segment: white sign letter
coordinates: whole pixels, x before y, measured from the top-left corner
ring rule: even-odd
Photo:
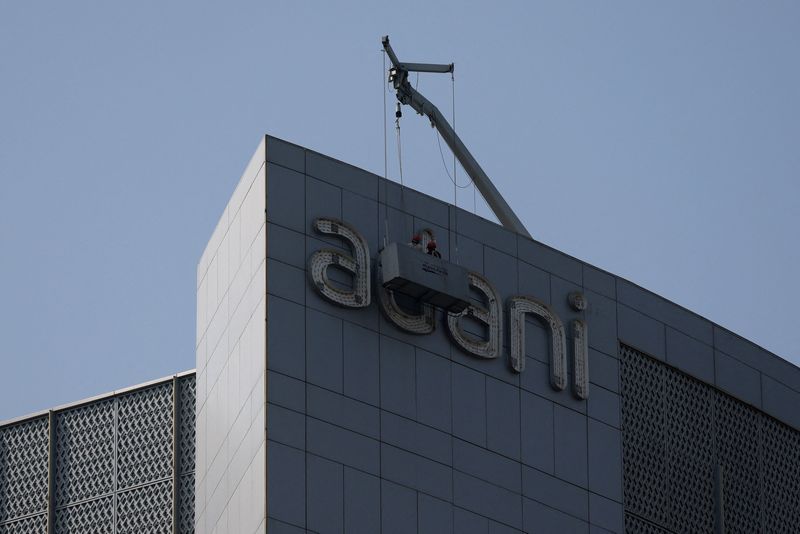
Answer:
[[[359,233],[348,225],[337,220],[325,218],[317,218],[312,225],[320,233],[338,236],[348,242],[352,250],[352,257],[333,249],[325,249],[315,252],[309,260],[309,272],[315,287],[322,296],[338,305],[351,308],[363,308],[369,306],[371,301],[370,284],[370,254],[367,242]],[[334,267],[345,271],[353,276],[353,289],[347,290],[335,286],[331,281],[328,275],[328,267]]]
[[[567,352],[565,328],[562,322],[549,306],[532,297],[522,296],[511,298],[509,304],[511,344],[510,360],[512,368],[519,373],[525,369],[525,314],[532,314],[539,318],[548,328],[550,335],[550,380],[552,387],[558,390],[565,390],[567,382]],[[573,389],[576,396],[582,399],[588,398],[588,341],[586,323],[581,320],[573,320],[572,331],[574,358]]]
[[[478,274],[470,272],[468,276],[470,286],[477,288],[486,298],[486,308],[475,304],[470,305],[465,311],[459,314],[448,314],[447,319],[448,327],[453,340],[463,349],[469,353],[479,357],[489,359],[496,358],[500,355],[502,346],[502,312],[499,299],[495,290],[487,280]],[[485,324],[488,328],[488,339],[480,339],[464,331],[460,324],[460,319],[465,316],[473,318]]]

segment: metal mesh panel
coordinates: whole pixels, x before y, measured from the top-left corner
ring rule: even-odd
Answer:
[[[47,526],[49,469],[53,468],[55,533],[60,534],[164,534],[172,532],[174,509],[179,533],[194,534],[195,410],[196,389],[194,374],[178,378],[177,395],[173,396],[173,380],[165,381],[53,413],[53,464],[49,462],[51,429],[47,415],[0,427],[0,534],[46,534]],[[177,502],[173,503],[173,477],[177,477]],[[177,448],[178,462],[173,465],[173,447]],[[177,428],[173,420],[177,408]]]
[[[761,531],[761,517],[760,472],[762,415],[752,408],[721,393],[716,393],[716,454],[724,474],[723,491],[726,532],[733,534],[748,534]]]
[[[717,489],[713,470],[718,465],[723,475],[722,492],[726,533],[797,532],[800,525],[800,433],[740,401],[639,352],[623,345],[620,351],[625,517],[627,533],[670,532],[713,532]]]
[[[625,514],[625,529],[627,534],[669,534],[670,531],[657,526],[631,514]]]
[[[196,448],[195,444],[196,420],[196,382],[195,375],[190,375],[179,380],[179,434],[178,438],[179,470],[180,475],[178,490],[178,526],[180,534],[194,534],[195,504],[195,468]]]
[[[47,518],[46,514],[40,514],[42,515],[33,516],[3,524],[0,524],[0,534],[46,534],[47,530]]]
[[[179,489],[178,514],[179,532],[182,534],[194,534],[195,504],[195,478],[193,474],[181,476],[179,480]]]
[[[0,523],[47,510],[48,448],[49,433],[47,417],[31,420],[0,429]],[[10,530],[7,532],[22,532],[25,530]]]
[[[61,534],[114,534],[114,504],[112,496],[102,498],[70,506],[56,511],[56,533]]]
[[[172,482],[168,480],[160,483],[144,486],[123,492],[118,495],[117,516],[117,534],[136,534],[145,532],[149,534],[169,534],[172,530]]]
[[[68,410],[56,415],[56,468],[55,472],[56,486],[56,506],[61,506],[110,493],[114,490],[114,439],[115,417],[114,398]]]
[[[670,507],[670,520],[668,525],[678,532],[709,532],[713,530],[713,513],[714,509],[713,490],[714,449],[713,444],[713,392],[710,388],[666,367],[663,375],[666,412],[667,467]]]
[[[776,421],[765,418],[763,426],[763,482],[764,520],[765,531],[781,533],[797,532],[800,525],[800,434]]]
[[[663,390],[664,367],[649,359],[636,358],[627,353],[628,348],[624,346],[621,361],[622,423],[624,450],[625,509],[659,524],[668,524],[669,520],[667,463],[666,446],[665,410]]]
[[[179,473],[183,474],[195,471],[195,425],[196,417],[195,413],[196,401],[196,383],[194,375],[180,379],[179,384],[179,458]]]
[[[117,461],[118,477],[118,489],[123,489],[169,477],[172,470],[172,402],[172,383],[166,383],[161,385],[141,390],[119,397],[118,402],[118,457]]]

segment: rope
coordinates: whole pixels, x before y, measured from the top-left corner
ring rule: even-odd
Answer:
[[[455,133],[456,129],[455,104],[454,79],[454,68],[451,72],[451,95],[452,117],[453,130]],[[453,168],[454,196],[454,205],[457,209],[457,190],[458,186],[457,181],[457,173],[456,156],[454,151],[453,154]]]
[[[453,170],[454,198],[454,232],[455,236],[454,243],[454,257],[456,264],[459,264],[459,256],[458,221],[457,188],[458,190],[456,156],[455,151],[453,151]],[[454,71],[454,65],[451,74],[451,94],[452,116],[453,131],[455,136],[456,127],[455,116],[455,104]],[[440,153],[441,151],[441,146],[439,142]]]
[[[470,182],[464,185],[459,185],[452,175],[451,175],[444,159],[443,152],[441,145],[440,136],[438,130],[434,129],[440,154],[444,169],[448,177],[455,187],[463,189],[468,187],[472,184],[472,180],[470,177]],[[454,169],[454,175],[455,173],[455,167]]]
[[[387,71],[386,66],[386,53],[385,49],[381,49],[383,62],[383,69],[381,73],[381,84],[383,100],[383,108],[382,112],[383,118],[384,163],[384,199],[386,200],[386,193],[388,190],[388,145],[387,122],[386,95],[389,89],[384,84]],[[388,207],[384,211],[384,226],[383,245],[385,248],[388,244]]]
[[[406,213],[404,193],[404,182],[402,164],[402,149],[401,140],[400,117],[396,117],[397,148],[399,172],[401,188],[400,191],[400,211]],[[402,231],[406,234],[410,232],[409,225],[409,218],[404,216],[403,217],[403,227]],[[386,211],[388,212],[388,201]]]
[[[386,99],[386,94],[388,90],[384,85],[384,77],[387,71],[386,68],[386,54],[385,50],[381,50],[383,59],[383,70],[381,74],[381,83],[383,99],[383,126],[384,148],[384,179],[388,179],[388,161],[387,122]]]
[[[402,161],[401,135],[400,130],[400,121],[398,116],[395,121],[396,123],[396,131],[397,147],[398,161],[399,171],[401,186],[401,194],[404,187]]]

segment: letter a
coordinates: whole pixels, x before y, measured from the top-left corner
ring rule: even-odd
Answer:
[[[459,314],[448,314],[447,319],[448,328],[451,336],[458,345],[467,352],[476,356],[488,359],[497,358],[500,354],[502,346],[502,312],[499,299],[495,290],[487,280],[478,274],[470,272],[468,276],[470,286],[480,291],[486,298],[486,308],[475,304],[471,305],[463,312]],[[465,315],[485,324],[488,328],[488,339],[480,339],[464,331],[459,320]]]
[[[348,225],[337,220],[325,218],[317,218],[312,225],[320,233],[337,236],[348,242],[352,251],[352,257],[333,249],[323,249],[316,252],[309,258],[309,273],[314,286],[323,297],[340,306],[352,308],[361,308],[368,307],[371,301],[370,284],[370,254],[367,242],[358,232]],[[328,270],[331,266],[347,272],[353,276],[352,290],[338,287],[332,283],[328,275]]]

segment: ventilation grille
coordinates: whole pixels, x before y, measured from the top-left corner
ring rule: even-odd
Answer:
[[[751,407],[634,349],[622,345],[620,364],[623,434],[626,529],[628,533],[656,533],[713,532],[716,492],[714,470],[718,464],[723,474],[722,490],[726,533],[781,532],[796,532],[800,521],[800,433]]]
[[[180,533],[194,533],[195,391],[195,376],[189,375],[178,379],[177,407],[173,406],[173,381],[167,381],[119,395],[53,413],[52,446],[49,419],[47,415],[0,427],[0,534],[45,534],[48,530],[48,489],[52,466],[54,531],[58,533],[126,534],[130,533],[167,534],[173,532],[173,509]],[[173,479],[178,479],[178,490],[173,492]],[[174,463],[173,446],[178,453]],[[177,500],[173,508],[173,495]]]

